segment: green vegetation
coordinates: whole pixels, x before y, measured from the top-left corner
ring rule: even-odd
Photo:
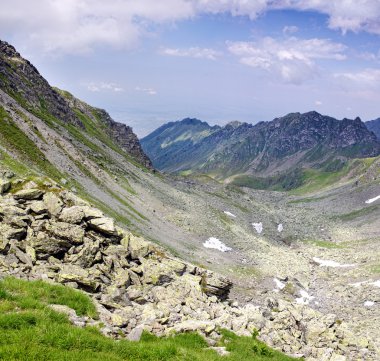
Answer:
[[[286,191],[294,189],[300,187],[303,183],[302,171],[299,169],[295,169],[289,172],[280,174],[270,177],[262,178],[264,177],[257,177],[249,175],[239,175],[233,178],[231,184],[242,187],[246,187],[256,189],[269,190]]]
[[[347,213],[335,217],[343,221],[350,221],[367,215],[371,214],[371,213],[379,210],[380,209],[380,205],[374,205],[366,207]]]
[[[50,177],[57,180],[61,178],[62,174],[46,159],[44,155],[31,139],[12,121],[3,107],[0,107],[0,143],[4,145],[6,149],[13,151],[24,161],[33,166],[37,167],[37,169],[43,172]]]
[[[305,240],[304,243],[309,243],[314,245],[318,247],[324,248],[335,249],[340,249],[345,248],[345,245],[340,243],[335,243],[330,241],[318,240]]]
[[[293,360],[291,358],[271,349],[256,339],[256,334],[251,337],[239,337],[231,332],[222,330],[222,338],[218,344],[232,353],[227,357],[220,357],[215,351],[208,349],[207,343],[200,335],[193,333],[175,335],[167,338],[158,338],[152,335],[144,333],[140,342],[117,341],[104,337],[96,327],[77,328],[70,323],[66,315],[58,313],[46,306],[50,303],[66,305],[76,310],[77,314],[96,317],[95,308],[88,296],[78,291],[59,285],[53,285],[39,281],[31,282],[10,278],[0,281],[0,359],[6,360],[83,361],[133,361],[206,361],[217,361],[221,360],[238,361],[262,361],[266,360],[279,361]]]

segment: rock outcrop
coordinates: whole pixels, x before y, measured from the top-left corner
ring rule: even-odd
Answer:
[[[263,307],[250,303],[242,307],[227,300],[232,283],[223,277],[170,256],[157,246],[120,228],[100,211],[52,182],[46,180],[19,180],[11,182],[5,178],[1,184],[9,182],[10,186],[5,187],[0,198],[0,278],[9,275],[29,279],[41,279],[55,281],[84,291],[91,295],[98,309],[103,333],[116,338],[126,337],[132,340],[138,340],[143,330],[162,336],[177,332],[197,331],[203,333],[212,347],[220,337],[219,331],[222,327],[247,336],[257,331],[263,341],[289,354],[304,356],[309,360],[334,360],[375,359],[372,346],[366,339],[357,339],[346,323],[337,319],[335,315],[323,315],[307,306],[269,299]],[[78,319],[71,309],[63,308],[62,312],[66,313],[76,326],[84,326],[96,322],[84,317]]]

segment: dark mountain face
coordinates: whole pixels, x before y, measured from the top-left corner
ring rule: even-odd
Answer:
[[[367,121],[365,124],[367,128],[375,134],[380,141],[380,118],[378,118],[376,119],[371,121]]]
[[[380,154],[380,143],[359,118],[338,120],[315,112],[304,113],[292,113],[269,122],[261,122],[255,125],[235,122],[228,124],[224,127],[211,127],[199,121],[194,125],[189,125],[185,121],[166,124],[142,140],[142,145],[147,154],[151,156],[154,164],[158,169],[171,172],[182,170],[190,170],[207,173],[223,178],[240,173],[248,173],[262,175],[267,175],[305,166],[317,167],[337,156],[341,159],[370,157]]]
[[[140,163],[149,168],[153,168],[151,162],[141,148],[139,140],[130,127],[122,123],[115,122],[106,111],[91,107],[75,98],[71,94],[52,87],[49,84],[39,73],[37,69],[27,60],[21,57],[14,47],[0,40],[0,89],[4,91],[18,102],[22,106],[31,113],[47,122],[59,122],[86,130],[86,126],[83,121],[83,114],[98,123],[103,129],[123,150],[134,158]]]

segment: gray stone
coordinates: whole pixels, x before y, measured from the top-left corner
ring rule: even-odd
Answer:
[[[127,339],[130,341],[136,341],[134,342],[140,341],[142,334],[144,330],[144,328],[143,326],[139,326],[135,328],[128,334]]]
[[[47,192],[43,197],[43,201],[45,204],[47,209],[50,216],[57,216],[61,211],[63,206],[63,202],[62,201],[55,193],[51,192]]]
[[[102,217],[104,218],[97,218],[91,219],[88,221],[88,225],[93,229],[103,234],[113,236],[118,235],[118,233],[115,227],[114,220],[110,218]]]
[[[1,195],[5,193],[9,190],[11,186],[11,182],[9,180],[1,179],[0,180],[0,195]]]
[[[29,188],[31,189],[23,189],[19,191],[14,194],[14,198],[17,200],[36,200],[40,198],[41,198],[44,193],[42,190],[34,188]]]
[[[80,224],[83,219],[85,215],[85,213],[82,206],[72,206],[74,207],[64,208],[62,211],[59,217],[60,220],[67,223],[76,224]]]
[[[38,202],[33,202],[30,206],[31,211],[34,213],[39,215],[47,212],[47,207],[45,203],[46,202],[40,201],[36,201]]]

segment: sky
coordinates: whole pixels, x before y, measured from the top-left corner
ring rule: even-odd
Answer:
[[[106,109],[115,120],[129,124],[141,138],[166,122],[193,117],[215,124],[223,125],[234,120],[256,123],[260,121],[268,121],[292,112],[316,111],[339,119],[359,116],[365,121],[380,117],[380,0],[106,0],[0,0],[0,39],[10,42],[22,55],[33,63],[50,84],[69,91],[77,97],[94,106]]]

